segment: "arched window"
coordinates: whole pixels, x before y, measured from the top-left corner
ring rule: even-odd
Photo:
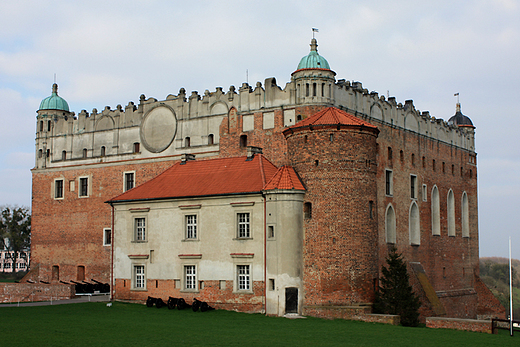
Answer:
[[[83,158],[87,158],[87,150],[85,147],[83,150]]]
[[[316,90],[317,88],[317,84],[315,83],[313,83],[313,96],[317,96],[317,90]]]
[[[133,144],[133,153],[140,153],[140,143],[137,142]]]
[[[42,158],[43,154],[43,150],[41,149],[39,149],[38,154],[38,158]]]
[[[439,192],[437,186],[434,186],[432,190],[431,197],[431,204],[432,226],[432,235],[439,235],[441,234],[440,227],[440,205]]]
[[[392,205],[390,204],[389,204],[386,211],[385,220],[385,226],[386,242],[391,244],[395,244],[396,242],[396,221],[395,212]]]
[[[106,148],[107,147],[103,146],[102,145],[100,153],[101,157],[104,157],[106,154]]]
[[[308,98],[309,94],[309,85],[310,84],[306,83],[306,95]]]
[[[447,202],[447,220],[448,232],[448,236],[454,236],[456,235],[455,228],[455,208],[454,195],[452,190],[450,189],[448,193]]]
[[[409,212],[409,232],[410,244],[413,245],[420,245],[420,222],[419,209],[416,202],[414,200],[411,204]]]
[[[462,211],[461,215],[462,219],[462,236],[464,237],[468,237],[470,236],[469,223],[469,208],[468,197],[466,193],[467,192],[463,192],[462,199]]]
[[[392,159],[392,148],[390,147],[388,147],[388,160],[391,161]]]
[[[40,121],[40,132],[44,131],[43,130],[43,121]]]
[[[191,145],[190,137],[186,137],[185,140],[185,147],[190,147]]]
[[[208,137],[208,145],[213,145],[214,143],[214,136],[213,134],[209,134]]]
[[[63,152],[62,150],[62,160],[65,161],[66,159],[66,153],[68,153],[64,150]]]

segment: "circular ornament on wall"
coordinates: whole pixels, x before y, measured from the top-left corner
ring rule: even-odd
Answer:
[[[147,150],[154,153],[158,153],[163,151],[168,148],[176,136],[177,126],[177,119],[174,110],[167,105],[161,104],[148,111],[144,117],[142,124],[141,122],[140,133],[141,141]]]

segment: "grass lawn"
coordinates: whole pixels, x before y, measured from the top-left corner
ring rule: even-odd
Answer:
[[[123,303],[114,303],[112,307],[107,307],[105,302],[34,307],[0,307],[0,313],[2,320],[2,342],[7,346],[168,346],[176,345],[195,346],[383,346],[502,346],[520,346],[520,335],[511,338],[506,331],[501,331],[499,335],[494,335],[441,329],[409,328],[380,324],[341,320],[327,320],[312,318],[291,320],[283,318],[223,311],[198,312],[150,308],[143,305]]]

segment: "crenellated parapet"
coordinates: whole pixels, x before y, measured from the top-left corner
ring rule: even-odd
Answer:
[[[347,111],[374,124],[382,123],[472,152],[475,152],[474,126],[462,126],[454,121],[447,122],[415,107],[411,99],[399,104],[393,96],[388,98],[375,92],[370,92],[359,82],[352,82],[342,79],[335,81],[336,73],[329,69],[313,67],[309,68],[304,66],[293,73],[290,81],[283,88],[278,85],[275,78],[267,78],[264,83],[257,82],[255,86],[244,83],[237,89],[232,85],[226,92],[219,86],[213,91],[205,90],[204,95],[194,91],[188,96],[182,87],[176,95],[170,94],[163,100],[141,95],[137,105],[130,101],[124,108],[119,104],[114,110],[107,106],[99,113],[95,108],[90,113],[84,110],[76,115],[66,110],[39,109],[37,118],[38,124],[36,138],[36,168],[55,167],[135,159],[147,159],[173,157],[186,153],[211,156],[219,153],[219,128],[231,109],[235,109],[238,116],[242,117],[240,133],[246,133],[254,129],[254,114],[265,114],[263,130],[271,132],[269,124],[274,124],[273,111],[280,110],[284,127],[290,126],[310,115],[299,113],[303,106],[334,106]]]

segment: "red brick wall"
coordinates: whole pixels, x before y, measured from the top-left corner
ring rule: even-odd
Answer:
[[[233,293],[233,281],[226,281],[225,289],[220,289],[220,281],[204,281],[204,287],[196,293],[186,292],[182,292],[180,288],[175,288],[175,280],[160,280],[148,279],[146,289],[142,291],[131,290],[131,279],[116,279],[116,300],[128,300],[145,302],[148,296],[160,298],[166,303],[170,296],[177,298],[184,298],[187,303],[191,304],[194,298],[206,302],[212,307],[219,309],[233,310],[237,311],[255,313],[264,312],[264,281],[253,281],[253,293],[242,294]]]
[[[372,301],[374,292],[374,280],[377,276],[377,224],[375,212],[371,220],[369,213],[369,201],[376,201],[376,134],[372,131],[344,128],[340,130],[335,128],[304,130],[287,134],[289,160],[301,178],[307,190],[305,202],[312,202],[312,217],[304,220],[305,235],[304,246],[304,271],[303,278],[305,290],[304,305],[341,305]]]
[[[427,317],[426,320],[426,326],[429,328],[440,328],[481,332],[491,334],[492,332],[492,326],[491,321],[487,320],[460,319],[456,318],[447,318]]]
[[[42,284],[20,283],[0,283],[0,303],[17,302],[46,301],[68,299],[75,297],[75,288],[73,285],[55,284]]]
[[[385,264],[385,260],[391,245],[387,245],[385,235],[385,217],[387,205],[391,203],[396,213],[396,227],[397,241],[395,245],[408,261],[421,263],[435,291],[455,292],[462,289],[472,288],[474,284],[473,272],[478,271],[479,258],[478,247],[477,183],[476,174],[476,166],[470,163],[470,153],[447,144],[386,125],[373,123],[381,130],[378,139],[378,165],[377,178],[378,186],[379,260],[380,266]],[[420,230],[421,238],[419,246],[411,246],[409,240],[409,212],[412,201],[410,194],[410,174],[417,175],[418,196],[416,200],[420,214]],[[431,193],[434,185],[438,186],[440,201],[441,236],[432,235]],[[469,306],[474,302],[473,298],[465,298],[461,300],[446,299],[452,313],[463,317],[475,314]],[[447,197],[449,189],[453,189],[455,204],[456,236],[448,236],[447,225]],[[468,194],[469,204],[470,238],[462,238],[461,213],[461,199],[464,191]],[[385,196],[385,169],[393,169],[393,197]],[[423,183],[427,185],[426,201],[423,201],[422,190]],[[388,147],[392,148],[392,161],[388,157]],[[412,164],[412,153],[416,159]],[[423,156],[426,160],[423,167]],[[435,159],[435,170],[432,164]],[[404,154],[401,160],[401,150]],[[452,164],[455,170],[452,174]]]
[[[105,283],[110,281],[110,270],[111,248],[103,245],[103,228],[111,228],[111,207],[104,202],[123,192],[123,171],[135,171],[135,185],[141,184],[154,177],[172,165],[172,160],[152,163],[135,163],[129,162],[118,165],[99,167],[95,165],[87,165],[61,170],[33,171],[32,208],[32,265],[39,265],[39,279],[46,281],[52,281],[52,266],[59,266],[59,279],[64,281],[77,280],[78,266],[85,266],[85,280],[94,279]],[[55,178],[64,178],[64,199],[56,201],[51,188]],[[90,194],[88,198],[78,198],[79,185],[78,177],[89,176]],[[75,191],[70,191],[69,181],[75,181]]]

